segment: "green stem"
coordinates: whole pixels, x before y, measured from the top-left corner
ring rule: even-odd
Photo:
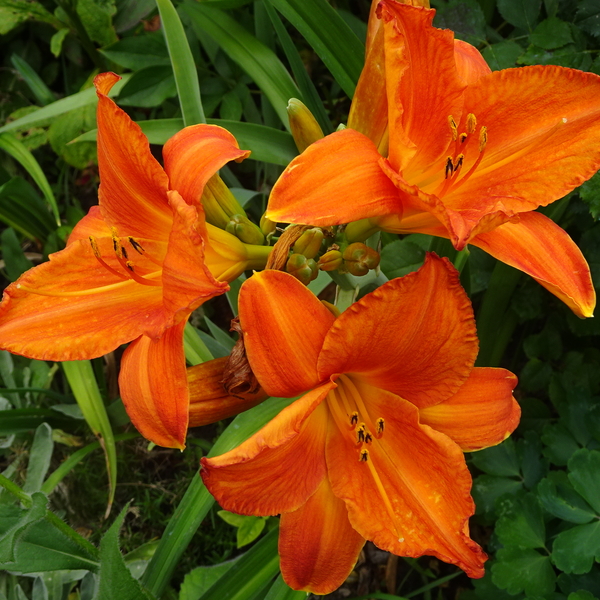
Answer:
[[[381,230],[375,222],[375,220],[367,218],[348,224],[344,230],[344,234],[349,243],[358,242],[364,242],[368,238]]]
[[[245,244],[247,252],[247,270],[263,270],[274,247],[271,246],[266,246],[250,244]]]

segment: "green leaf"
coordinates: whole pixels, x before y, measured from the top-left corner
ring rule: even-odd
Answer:
[[[243,521],[238,528],[237,535],[237,547],[240,548],[249,544],[256,540],[265,528],[266,523],[266,519],[262,517],[249,516],[245,516]]]
[[[90,105],[76,109],[57,118],[50,127],[48,133],[48,138],[53,150],[69,164],[79,169],[83,169],[93,163],[97,162],[97,152],[96,145],[92,143],[76,144],[70,144],[70,142],[96,125],[96,116],[94,107]]]
[[[326,0],[270,0],[277,10],[282,13],[303,36],[323,61],[341,87],[351,99],[354,94],[355,88],[362,70],[364,61],[364,46],[352,30],[341,17]]]
[[[514,494],[523,489],[523,485],[521,481],[516,480],[503,477],[497,477],[490,475],[480,475],[475,479],[472,492],[478,512],[483,512],[491,516],[495,513],[496,500],[506,494]]]
[[[549,477],[541,481],[537,488],[537,493],[540,501],[545,510],[551,514],[559,518],[572,523],[581,524],[587,523],[594,519],[595,514],[589,506],[575,491],[570,484],[564,471],[550,472]]]
[[[280,574],[269,590],[264,600],[304,600],[308,594],[304,591],[297,591],[293,590],[285,583],[281,574]],[[391,595],[389,600],[403,600],[399,597]],[[375,598],[376,596],[370,596],[370,598]]]
[[[30,451],[28,467],[25,482],[23,486],[23,491],[30,493],[40,491],[45,477],[50,465],[54,444],[52,438],[52,428],[46,423],[42,423],[36,430]]]
[[[552,558],[557,568],[566,573],[583,574],[589,572],[595,560],[600,559],[600,521],[596,520],[594,523],[579,525],[558,534],[554,541],[552,549]]]
[[[192,2],[188,0],[184,3],[183,8],[190,17],[193,26],[200,38],[208,34],[233,61],[237,62],[255,82],[270,101],[285,127],[289,129],[286,107],[289,99],[299,95],[299,91],[286,69],[274,52],[260,42],[243,27],[225,13],[204,3]]]
[[[113,600],[117,599],[138,600],[150,600],[152,597],[131,574],[119,549],[119,531],[129,508],[128,503],[103,537],[100,544],[100,554],[101,564],[99,574],[99,583],[98,594],[94,600]]]
[[[2,0],[0,7],[0,36],[9,32],[22,22],[31,19],[48,23],[57,28],[64,26],[62,22],[57,19],[38,2],[33,0]]]
[[[17,514],[13,507],[5,507],[0,504],[0,513],[3,517],[0,521],[0,523],[4,523],[0,527],[0,564],[7,563],[13,563],[15,560],[15,547],[18,537],[30,523],[43,519],[46,513],[46,509],[47,499],[45,495],[37,493],[32,496],[32,508],[20,510]]]
[[[600,514],[600,452],[596,450],[592,451],[585,449],[581,449],[574,453],[568,463],[569,473],[568,477],[575,490],[584,498],[597,514]]]
[[[36,72],[26,61],[16,54],[11,55],[11,61],[34,95],[37,102],[43,105],[49,104],[55,101],[57,99],[52,92]]]
[[[523,548],[543,548],[545,544],[545,528],[542,510],[534,493],[502,498],[498,504],[498,512],[499,516],[495,531],[501,543],[507,546],[517,546]]]
[[[90,39],[101,45],[106,45],[111,44],[117,40],[117,36],[112,25],[112,17],[116,12],[115,0],[77,0],[76,9],[78,15]]]
[[[421,247],[410,240],[410,236],[402,240],[397,240],[384,246],[381,252],[381,259],[380,268],[389,279],[403,276],[418,269],[422,265],[425,258],[425,250]]]
[[[567,600],[598,600],[593,594],[588,591],[584,590],[580,590],[569,594],[569,595]]]
[[[162,32],[157,32],[159,31],[137,36],[127,37],[99,51],[110,60],[120,65],[125,68],[137,71],[152,66],[171,66],[167,47]]]
[[[24,167],[36,183],[41,190],[55,217],[57,225],[60,225],[60,217],[57,204],[54,195],[46,177],[37,161],[31,153],[11,133],[0,133],[0,149],[8,153]]]
[[[33,265],[30,260],[26,258],[20,243],[13,229],[8,227],[0,235],[0,241],[2,249],[2,253],[4,264],[8,277],[11,281],[15,281],[21,275],[26,271],[33,267]]]
[[[193,56],[181,21],[171,0],[157,0],[157,4],[174,75],[184,123],[188,126],[206,122],[202,104],[198,75]]]
[[[90,361],[64,361],[62,366],[80,408],[90,428],[101,440],[106,459],[109,487],[109,494],[106,513],[108,517],[114,498],[117,478],[117,458],[115,441],[110,422],[94,374]]]
[[[545,596],[553,592],[555,588],[556,575],[550,561],[549,557],[543,556],[533,549],[520,549],[515,547],[501,548],[496,554],[497,562],[491,567],[492,573],[492,580],[497,587],[507,590],[509,594],[514,595],[524,591],[529,596]]]
[[[544,20],[540,23],[530,37],[532,43],[547,50],[556,49],[573,42],[571,31],[569,24],[555,17]]]
[[[471,459],[476,466],[483,471],[491,475],[509,477],[520,477],[520,472],[519,463],[513,439],[509,438],[499,445],[476,452],[471,455]]]
[[[522,0],[498,0],[497,5],[499,11],[501,15],[506,21],[514,26],[532,32],[539,15],[541,7],[541,0],[528,0],[525,2]]]
[[[583,0],[578,3],[578,9],[576,17],[576,23],[579,28],[597,37],[600,37],[600,3],[596,0]]]
[[[72,426],[73,421],[62,417],[52,410],[35,408],[24,408],[3,412],[0,422],[0,436],[4,436],[16,433],[30,431],[45,422],[59,428]]]
[[[560,466],[566,466],[570,458],[580,447],[579,445],[567,429],[560,423],[555,424],[549,424],[545,426],[541,438],[546,446],[543,451],[544,455],[555,465]]]
[[[230,351],[234,346],[236,342],[232,337],[226,333],[220,328],[213,323],[209,318],[205,316],[205,321],[208,328],[213,338],[223,346]]]
[[[52,54],[57,58],[61,55],[63,43],[70,30],[66,27],[60,29],[52,35],[50,42],[50,49]]]
[[[596,173],[592,178],[584,183],[579,189],[579,196],[588,205],[590,213],[595,220],[600,219],[600,173]]]
[[[472,44],[477,45],[486,39],[486,23],[484,14],[480,4],[477,0],[451,0],[448,4],[440,8],[435,17],[434,24],[437,27],[450,29],[455,32],[455,36],[460,39]]]
[[[202,566],[194,569],[184,577],[184,580],[180,590],[179,600],[197,600],[222,576],[231,568],[240,557],[236,557],[235,559],[222,563],[210,566]]]
[[[161,66],[157,65],[140,69],[135,73],[123,88],[119,96],[119,104],[126,106],[152,107],[159,106],[162,102],[168,98],[174,97],[177,93],[177,89],[173,71],[170,65]]]
[[[267,584],[279,572],[279,557],[277,549],[278,536],[279,530],[275,528],[269,532],[249,550],[201,596],[201,600],[220,600],[224,598],[231,600],[243,600],[250,598]]]
[[[115,29],[118,33],[126,32],[136,25],[153,10],[157,7],[154,0],[116,0],[117,8],[117,13],[114,18],[113,22]]]

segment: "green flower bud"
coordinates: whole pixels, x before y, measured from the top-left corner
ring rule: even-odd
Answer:
[[[343,259],[342,254],[339,250],[330,250],[320,257],[318,264],[320,270],[325,271],[332,271],[337,270],[341,267],[343,263]]]
[[[357,242],[349,245],[344,251],[343,254],[344,263],[346,268],[352,275],[359,276],[367,274],[370,269],[376,269],[380,261],[380,256],[378,252],[362,243]]]
[[[233,214],[225,227],[226,231],[234,235],[243,242],[247,244],[261,245],[264,244],[265,237],[260,229],[245,216],[241,214]]]
[[[276,223],[269,219],[263,214],[260,220],[260,228],[263,233],[268,239],[275,233],[276,229]]]
[[[295,243],[293,247],[293,252],[300,254],[312,259],[317,255],[321,247],[321,244],[324,238],[324,235],[321,229],[317,228],[306,230]]]
[[[305,285],[307,285],[318,276],[318,268],[317,264],[313,259],[309,259],[305,256],[301,254],[292,254],[289,258],[286,265],[286,270]]]
[[[298,99],[293,98],[288,101],[287,110],[292,134],[299,152],[303,152],[307,147],[316,141],[324,137],[323,131],[309,109]]]
[[[219,175],[214,175],[207,183],[204,189],[202,197],[202,204],[204,209],[207,222],[222,229],[226,227],[229,220],[232,216],[237,214],[245,216],[245,212],[235,197],[220,177]]]

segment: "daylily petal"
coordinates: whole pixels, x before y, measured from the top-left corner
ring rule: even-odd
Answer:
[[[457,273],[448,260],[429,254],[423,267],[415,273],[390,281],[352,305],[336,319],[325,339],[318,363],[318,370],[321,378],[337,373],[358,373],[372,384],[399,395],[420,407],[436,404],[456,393],[471,372],[478,348],[474,319],[470,302],[460,284]]]
[[[501,205],[515,212],[528,211],[557,200],[591,177],[600,167],[600,76],[555,66],[533,66],[498,71],[480,79],[466,90],[464,114],[473,113],[479,125],[487,127],[487,142],[482,160],[469,178],[465,175],[479,155],[476,139],[465,151],[465,164],[456,182],[444,196],[444,202],[449,208],[475,209],[484,214]]]
[[[262,402],[267,396],[262,389],[255,393],[241,393],[234,396],[227,394],[222,383],[225,366],[226,366],[230,357],[223,357],[202,363],[187,369],[187,377],[189,393],[189,427],[197,427],[216,422],[243,412]]]
[[[125,275],[121,278],[111,272],[96,259],[89,240],[74,241],[65,249],[49,256],[50,260],[28,271],[6,289],[0,311],[0,336],[2,349],[42,360],[78,360],[94,358],[107,353],[145,332],[160,336],[165,326],[165,317],[162,298],[162,286],[140,285]],[[103,238],[97,241],[99,251],[108,265],[118,272],[127,273],[116,259],[112,239]]]
[[[327,594],[337,589],[346,579],[355,565],[365,541],[350,525],[345,504],[332,493],[329,481],[325,478],[317,490],[300,509],[281,515],[279,542],[279,552],[281,559],[281,569],[284,580],[292,589],[303,590],[317,594]]]
[[[348,223],[368,216],[383,215],[401,210],[397,191],[378,164],[381,157],[372,141],[362,134],[351,129],[346,129],[330,135],[312,144],[290,163],[272,189],[266,216],[274,222],[304,223],[330,225]]]
[[[346,503],[351,525],[364,537],[372,541],[380,548],[402,556],[416,557],[425,554],[433,554],[445,562],[456,564],[471,577],[483,577],[483,563],[486,557],[480,547],[468,537],[468,518],[474,513],[474,505],[470,496],[471,480],[461,449],[446,436],[418,423],[418,409],[410,403],[384,390],[365,385],[356,378],[357,386],[373,420],[380,417],[386,420],[383,436],[362,447],[368,451],[368,459],[360,462],[355,437],[336,427],[330,427],[327,445],[327,467],[334,494]]]
[[[385,74],[387,81],[389,116],[389,161],[396,171],[402,172],[408,167],[411,173],[425,171],[443,155],[451,139],[451,130],[448,124],[448,117],[452,115],[458,120],[462,112],[462,95],[465,85],[459,76],[456,66],[453,35],[451,31],[433,28],[430,24],[436,11],[382,0],[381,15],[385,23]]]
[[[592,317],[596,300],[595,291],[591,280],[589,268],[581,252],[565,231],[548,218],[538,212],[520,213],[520,221],[516,223],[508,223],[487,233],[478,235],[469,242],[481,248],[496,258],[532,276],[543,286],[563,301],[580,317]]]
[[[479,51],[473,46],[464,41],[455,39],[454,42],[455,57],[456,65],[459,77],[468,85],[472,85],[481,77],[491,73],[491,69]]]
[[[144,437],[160,446],[184,449],[189,415],[188,407],[189,402],[183,343],[184,320],[175,326],[168,328],[160,339],[155,340],[143,335],[129,345],[122,357],[119,384],[122,400],[133,424]]]
[[[187,315],[207,300],[228,290],[230,286],[225,282],[218,282],[204,263],[204,240],[201,234],[204,216],[201,206],[189,206],[177,191],[168,191],[168,197],[173,213],[173,223],[169,238],[168,248],[163,265],[164,304],[166,309],[174,313],[180,311]]]
[[[153,239],[165,239],[170,229],[171,213],[167,200],[168,178],[163,169],[150,152],[148,141],[137,124],[106,95],[120,77],[112,73],[104,73],[97,76],[94,81],[98,95],[98,160],[101,182],[99,193],[102,214],[109,225],[116,227],[119,235],[129,235]]]
[[[321,380],[317,374],[317,359],[325,337],[335,318],[310,290],[289,274],[272,270],[267,270],[254,275],[243,284],[239,296],[239,310],[248,360],[263,389],[271,396],[292,397],[316,386]]]
[[[103,237],[111,237],[112,233],[109,225],[103,219],[99,206],[92,206],[87,215],[76,224],[68,238],[67,245],[71,244],[76,241],[81,239],[89,241],[89,235],[100,238]]]
[[[223,128],[213,125],[201,124],[185,128],[168,140],[163,149],[165,170],[168,175],[171,189],[177,190],[188,204],[199,204],[204,187],[209,179],[222,167],[228,162],[232,160],[240,161],[249,156],[250,151],[240,150],[235,137]]]
[[[425,408],[420,410],[420,422],[447,435],[465,451],[474,451],[498,444],[508,437],[519,424],[521,409],[511,394],[517,383],[517,377],[505,369],[475,368],[468,379],[455,395],[437,405]]]
[[[235,513],[267,516],[296,510],[302,506],[315,491],[326,475],[325,444],[327,429],[327,419],[322,401],[335,384],[329,382],[308,393],[288,406],[263,428],[235,449],[220,456],[201,459],[201,474],[206,486],[222,507]]]

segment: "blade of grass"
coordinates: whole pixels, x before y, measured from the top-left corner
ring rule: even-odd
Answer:
[[[161,19],[164,34],[175,78],[184,124],[188,126],[206,122],[202,104],[198,74],[183,26],[175,8],[170,0],[156,0]]]
[[[196,476],[192,480],[185,494],[170,520],[161,538],[159,545],[142,578],[142,582],[150,592],[159,598],[167,586],[181,556],[185,551],[200,524],[215,501],[204,485],[200,477]],[[234,448],[257,431],[292,401],[291,399],[271,398],[261,404],[237,416],[220,437],[210,452],[209,456],[219,455]]]
[[[54,215],[57,225],[60,226],[60,216],[57,203],[49,183],[39,164],[32,154],[15,136],[10,133],[2,133],[0,136],[0,148],[9,154],[23,166],[41,190]]]
[[[115,441],[111,426],[90,361],[64,361],[62,366],[77,402],[88,424],[99,440],[105,454],[107,466],[109,485],[109,497],[105,517],[109,515],[114,499],[117,477],[117,459]]]
[[[313,114],[326,135],[333,132],[333,129],[322,101],[300,57],[291,37],[285,28],[279,16],[271,4],[269,0],[263,0],[263,4],[276,32],[282,47],[290,64],[293,73],[302,95],[301,99]]]
[[[271,103],[285,127],[289,129],[286,107],[289,99],[298,96],[299,91],[286,68],[273,51],[261,43],[241,25],[221,10],[208,6],[204,3],[186,1],[183,6],[183,10],[190,16],[194,29],[209,36],[218,43],[225,53],[253,78],[255,82]]]
[[[364,64],[364,46],[352,30],[330,4],[325,0],[269,0],[304,37],[327,66],[337,82],[351,99]]]
[[[37,101],[44,106],[52,103],[57,100],[53,93],[48,87],[32,67],[22,58],[16,54],[12,54],[11,59],[12,63],[34,95]]]
[[[292,589],[284,582],[281,574],[280,574],[269,590],[264,600],[302,600],[307,597],[308,593],[304,591],[296,591]]]
[[[186,360],[192,365],[196,365],[205,362],[214,358],[210,351],[195,328],[188,322],[185,327],[184,332],[184,347]]]

